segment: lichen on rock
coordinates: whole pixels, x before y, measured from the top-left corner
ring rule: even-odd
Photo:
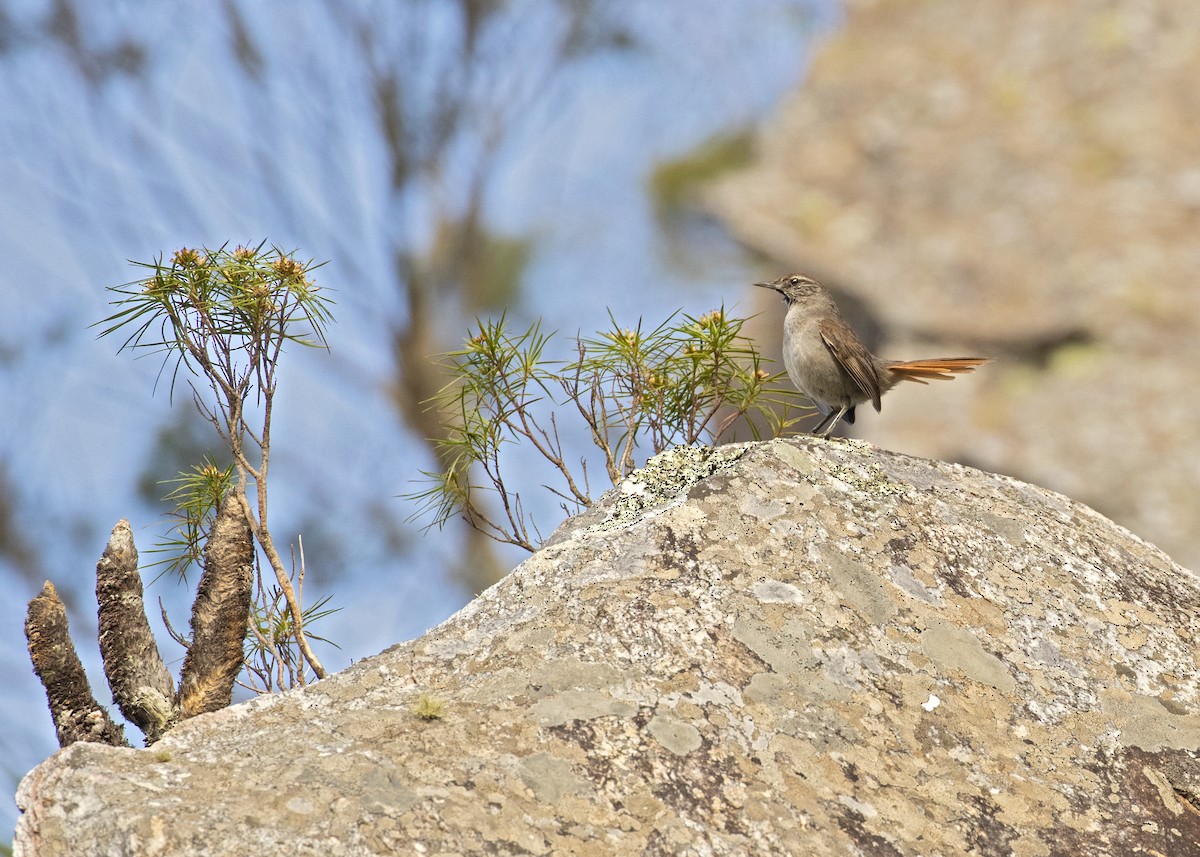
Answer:
[[[680,500],[690,487],[740,458],[746,450],[746,444],[728,444],[719,447],[697,446],[679,446],[662,452],[650,458],[645,467],[633,472],[617,486],[616,495],[603,522],[590,526],[590,531],[610,530],[639,519],[649,511],[675,500]]]

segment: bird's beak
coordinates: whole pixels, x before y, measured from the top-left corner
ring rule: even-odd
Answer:
[[[779,289],[778,285],[774,283],[755,283],[752,285],[759,287],[765,288],[778,291]]]

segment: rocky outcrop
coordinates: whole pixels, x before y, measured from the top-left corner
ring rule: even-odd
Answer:
[[[762,270],[769,280],[792,269],[806,272],[866,304],[890,339],[875,345],[890,359],[981,353],[999,360],[970,382],[890,394],[879,417],[862,410],[854,431],[878,444],[928,457],[955,458],[1054,488],[1089,504],[1160,545],[1183,564],[1200,568],[1200,348],[1200,291],[1194,283],[1200,264],[1200,170],[1196,157],[1196,81],[1200,79],[1200,4],[1186,0],[932,0],[846,0],[846,19],[819,49],[809,75],[761,132],[755,166],[714,188],[708,202],[743,243],[776,261]]]
[[[30,857],[81,855],[643,854],[1100,855],[1200,853],[1200,724],[1195,647],[1200,630],[1200,581],[1154,548],[1086,507],[1048,491],[967,468],[883,452],[859,442],[802,439],[666,454],[562,529],[548,545],[440,627],[314,685],[188,720],[146,751],[79,743],[62,750],[28,775],[21,786],[17,853]]]

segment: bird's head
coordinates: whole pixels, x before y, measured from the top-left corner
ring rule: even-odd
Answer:
[[[796,273],[783,276],[776,280],[768,283],[754,283],[755,286],[771,289],[779,292],[784,299],[789,305],[806,297],[822,294],[825,290],[816,281],[804,275]]]

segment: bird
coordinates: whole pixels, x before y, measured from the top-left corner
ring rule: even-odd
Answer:
[[[970,372],[991,359],[978,357],[936,358],[906,361],[884,360],[874,356],[845,321],[828,290],[808,276],[796,273],[783,276],[772,282],[753,285],[779,292],[787,306],[783,338],[783,360],[788,376],[801,393],[811,400],[824,417],[811,434],[827,438],[841,420],[854,423],[856,405],[870,401],[877,412],[881,410],[881,396],[903,380],[925,384],[930,380],[952,380],[956,374]]]

